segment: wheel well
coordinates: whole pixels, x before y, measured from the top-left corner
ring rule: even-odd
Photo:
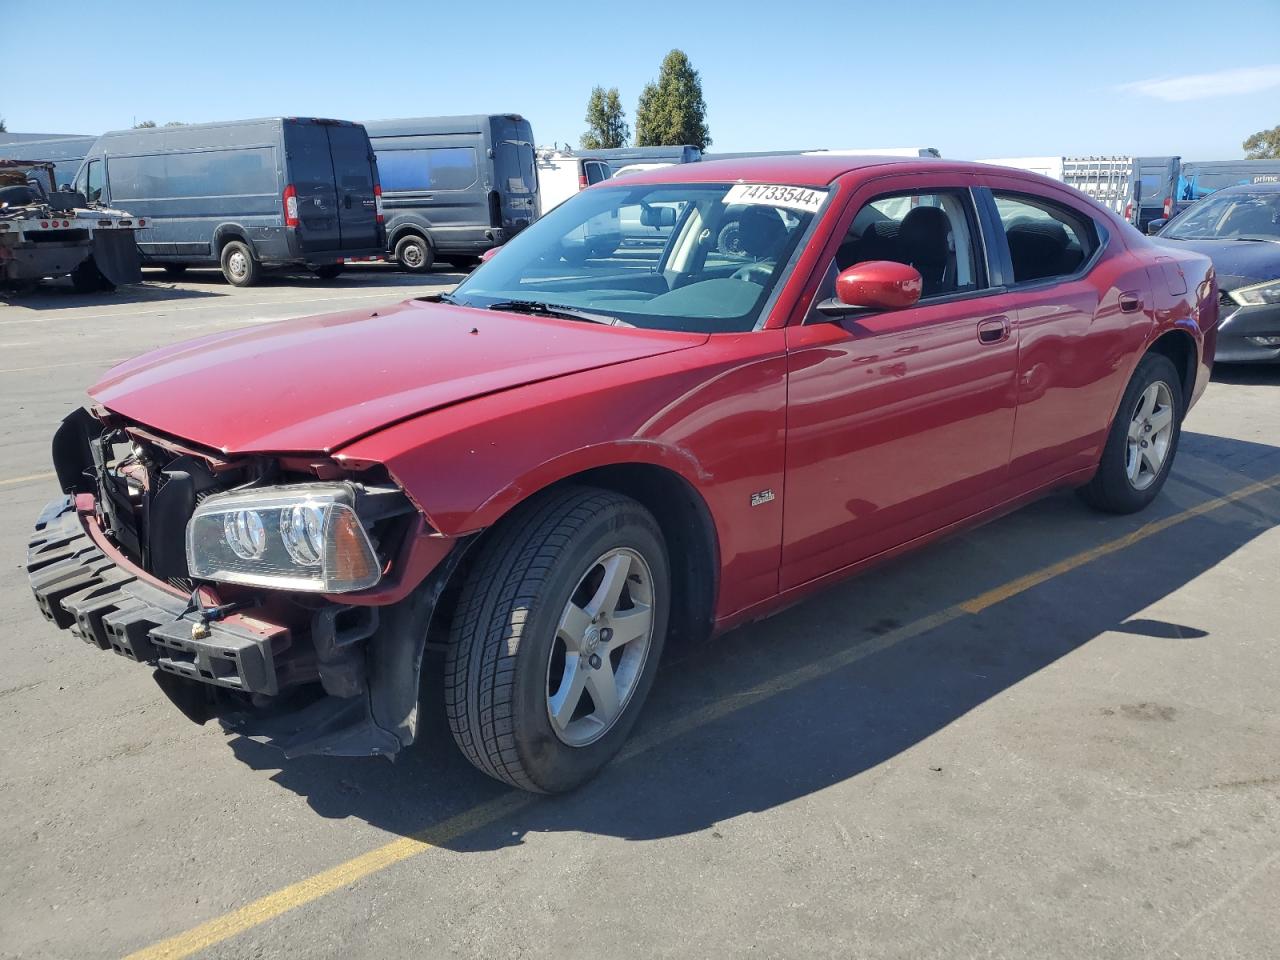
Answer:
[[[691,485],[677,474],[664,468],[646,464],[619,464],[589,470],[565,478],[537,492],[538,496],[563,485],[583,485],[615,491],[638,501],[650,511],[658,522],[668,549],[673,589],[668,642],[682,645],[700,642],[710,636],[718,588],[718,544],[709,509]],[[481,546],[501,521],[475,538],[441,590],[437,610],[445,616],[433,616],[427,646],[439,650],[448,640],[450,612]]]
[[[237,229],[231,228],[221,231],[217,236],[217,241],[216,245],[218,258],[220,258],[223,250],[228,243],[232,241],[239,241],[246,244],[249,248],[251,253],[256,257],[256,251],[254,251],[253,246],[243,234]]]
[[[1194,389],[1197,360],[1197,353],[1194,340],[1189,333],[1179,330],[1171,330],[1160,336],[1151,346],[1148,352],[1160,353],[1168,357],[1179,373],[1184,400],[1184,404],[1190,400]]]
[[[401,240],[408,236],[416,236],[424,241],[430,246],[434,246],[427,232],[416,226],[406,226],[398,230],[393,236],[389,242],[389,246],[393,249]]]

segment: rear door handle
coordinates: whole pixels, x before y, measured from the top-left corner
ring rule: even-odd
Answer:
[[[998,316],[985,319],[978,323],[977,332],[979,342],[983,344],[994,344],[1002,342],[1009,338],[1010,326],[1007,316]]]
[[[1119,305],[1122,312],[1127,313],[1139,312],[1143,306],[1143,302],[1142,298],[1138,293],[1132,292],[1122,292],[1119,297]]]

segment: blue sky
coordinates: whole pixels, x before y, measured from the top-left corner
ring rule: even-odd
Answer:
[[[455,113],[518,111],[531,119],[539,143],[577,141],[591,85],[618,86],[631,121],[637,95],[672,46],[685,50],[702,76],[715,150],[935,146],[947,157],[971,158],[1087,153],[1180,154],[1186,159],[1239,158],[1245,136],[1280,122],[1280,0],[1151,0],[1138,4],[946,2],[666,2],[380,3],[222,0],[218,3],[58,2],[57,25],[82,25],[87,33],[61,48],[48,47],[39,82],[3,88],[0,111],[11,131],[97,133],[145,119],[196,122],[281,114],[363,119]],[[7,35],[41,37],[49,7],[5,0]]]

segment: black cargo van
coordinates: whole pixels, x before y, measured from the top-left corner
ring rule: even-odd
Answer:
[[[76,187],[85,193],[147,221],[137,240],[144,264],[161,265],[174,275],[193,265],[219,265],[229,283],[245,287],[257,282],[264,268],[304,267],[327,279],[339,274],[345,258],[380,256],[385,243],[375,159],[364,127],[352,122],[309,118],[265,119],[109,132],[98,139],[77,174]]]
[[[384,198],[388,255],[410,272],[426,272],[437,257],[462,268],[475,263],[483,252],[504,243],[535,219],[538,201],[532,130],[528,121],[515,113],[364,121],[377,157]]]

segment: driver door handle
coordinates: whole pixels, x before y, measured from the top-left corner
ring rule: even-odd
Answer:
[[[985,319],[979,322],[977,326],[977,334],[979,342],[985,345],[990,345],[1003,342],[1009,338],[1010,332],[1010,326],[1008,318],[1002,315]]]

